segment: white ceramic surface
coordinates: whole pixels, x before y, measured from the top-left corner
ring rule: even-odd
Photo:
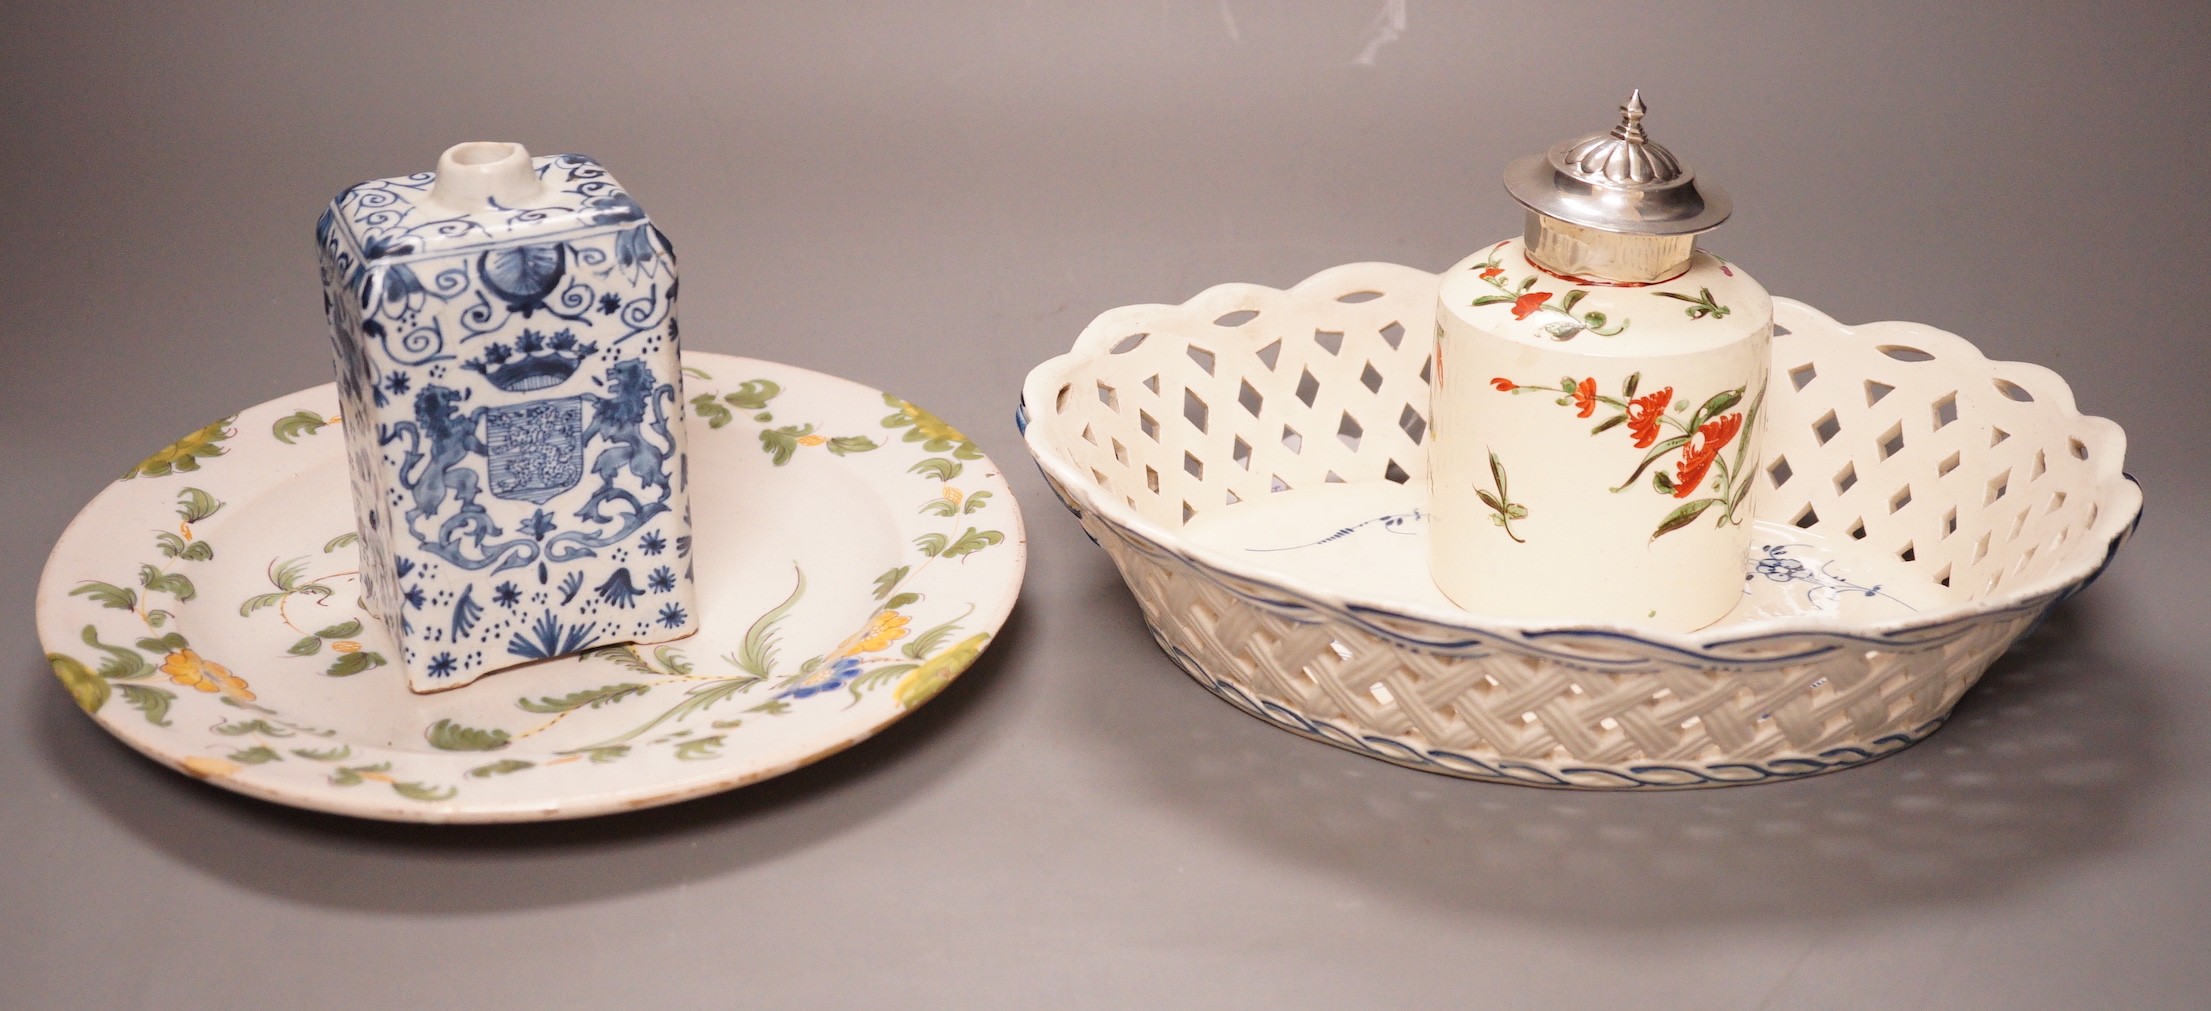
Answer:
[[[55,674],[101,726],[161,763],[242,793],[286,804],[373,818],[418,821],[514,821],[584,816],[672,802],[770,777],[854,745],[932,697],[978,657],[1015,603],[1026,553],[1018,507],[994,465],[964,436],[921,408],[854,383],[782,365],[728,356],[687,355],[697,541],[644,541],[618,556],[641,573],[637,595],[572,588],[603,613],[660,613],[680,567],[696,564],[701,630],[656,648],[618,646],[505,671],[451,692],[412,694],[395,666],[364,661],[394,646],[362,613],[344,455],[335,429],[300,427],[301,414],[333,425],[334,388],[308,389],[226,418],[165,449],[92,500],[54,548],[40,585],[37,624]],[[528,613],[535,588],[515,573],[495,583],[478,620],[504,641],[549,635]]]
[[[1429,364],[1439,277],[1413,268],[1368,262],[1329,269],[1286,291],[1251,285],[1219,285],[1180,305],[1131,305],[1100,315],[1067,354],[1038,366],[1024,385],[1025,440],[1056,492],[1116,562],[1164,650],[1200,684],[1244,711],[1300,735],[1425,771],[1497,782],[1567,788],[1658,789],[1758,782],[1816,774],[1872,760],[1926,737],[1994,660],[2046,612],[2099,574],[2140,517],[2141,492],[2122,472],[2126,438],[2113,422],[2079,414],[2063,379],[2039,366],[1988,360],[1963,338],[1910,322],[1845,326],[1800,303],[1778,298],[1754,531],[1767,536],[1748,575],[1805,595],[1806,607],[1758,602],[1723,624],[1689,634],[1631,621],[1536,620],[1466,612],[1403,582],[1417,493],[1375,491],[1425,481]],[[1574,574],[1588,586],[1610,577],[1597,570]]]
[[[1444,272],[1438,291],[1435,386],[1431,401],[1432,575],[1447,597],[1470,610],[1505,617],[1626,622],[1686,632],[1712,624],[1734,605],[1756,505],[1756,474],[1773,301],[1750,276],[1708,253],[1696,252],[1685,272],[1647,285],[1606,285],[1561,277],[1531,263],[1517,237],[1494,245]]]

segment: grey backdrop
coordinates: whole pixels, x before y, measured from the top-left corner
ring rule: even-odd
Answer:
[[[200,5],[194,14],[91,2],[0,12],[0,432],[0,583],[12,621],[0,622],[0,1004],[56,1006],[853,1005],[1086,1006],[2202,1006],[2211,915],[2211,686],[2205,685],[2206,353],[2211,20],[2200,5],[1478,5],[1465,3],[999,0],[953,4]],[[1631,84],[1646,89],[1654,134],[1734,192],[1739,212],[1710,245],[1840,320],[1921,319],[2066,374],[2084,408],[2126,426],[2149,517],[2110,575],[1997,665],[1933,740],[1870,768],[1785,786],[1652,796],[1572,795],[1463,783],[1396,769],[1275,732],[1201,692],[1155,650],[1107,562],[1044,491],[1010,423],[1019,378],[1108,306],[1183,298],[1230,279],[1285,285],[1337,262],[1386,258],[1437,270],[1520,221],[1495,180],[1506,159],[1605,124]],[[188,781],[132,754],[80,715],[43,669],[30,620],[39,565],[71,515],[130,461],[213,417],[329,378],[309,232],[322,202],[353,180],[418,170],[463,138],[593,153],[640,195],[683,253],[685,341],[852,377],[938,409],[1007,466],[1031,523],[1030,583],[1004,638],[940,701],[861,748],[769,783],[667,809],[572,824],[474,829],[386,826],[282,809]]]

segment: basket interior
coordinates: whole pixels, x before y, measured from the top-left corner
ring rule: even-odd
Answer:
[[[1095,482],[1099,493],[1172,532],[1205,513],[1269,494],[1331,482],[1425,481],[1436,275],[1395,264],[1354,264],[1321,273],[1289,291],[1246,285],[1218,286],[1179,306],[1132,306],[1106,313],[1085,332],[1057,383],[1030,400],[1042,442]],[[1890,553],[1927,585],[1921,599],[1967,602],[2000,593],[2106,550],[2089,532],[2101,517],[2103,492],[2119,484],[2123,437],[2110,421],[2078,415],[2063,380],[2040,366],[1989,361],[1963,339],[1916,323],[1882,323],[1845,327],[1785,300],[1779,306],[1756,517]]]

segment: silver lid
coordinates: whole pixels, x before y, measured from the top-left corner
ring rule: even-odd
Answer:
[[[1693,235],[1716,227],[1728,217],[1733,205],[1724,191],[1714,185],[1699,186],[1692,171],[1666,148],[1650,140],[1642,123],[1646,110],[1638,88],[1621,108],[1622,120],[1612,130],[1556,144],[1545,153],[1515,160],[1503,175],[1508,192],[1533,212],[1589,229],[1633,235]]]

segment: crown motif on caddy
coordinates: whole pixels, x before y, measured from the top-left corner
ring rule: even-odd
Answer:
[[[499,342],[485,347],[481,357],[464,361],[461,367],[482,373],[490,383],[503,390],[518,392],[538,390],[558,385],[574,374],[582,362],[598,351],[596,344],[578,341],[571,330],[563,329],[548,337],[534,330],[524,329],[512,348]]]

